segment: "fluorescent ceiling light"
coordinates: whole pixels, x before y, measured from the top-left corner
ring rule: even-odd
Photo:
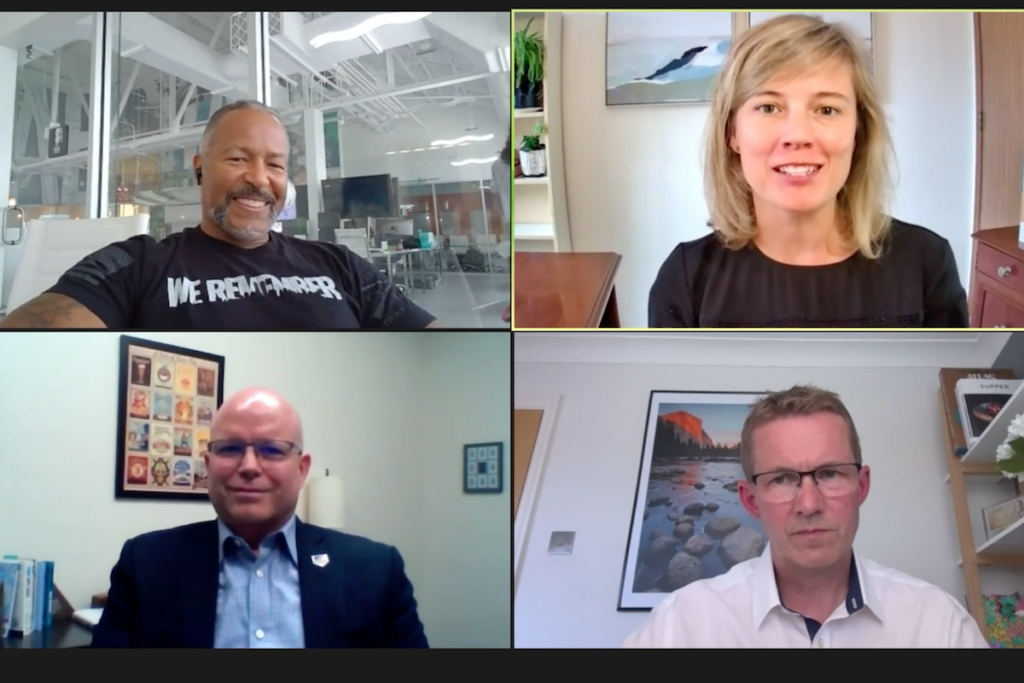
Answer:
[[[489,140],[494,138],[494,134],[489,134],[485,136],[465,136],[451,140],[438,140],[431,143],[432,146],[456,145],[473,141],[481,142]]]
[[[319,35],[309,41],[314,48],[318,48],[328,43],[345,41],[359,38],[370,32],[383,26],[410,23],[422,19],[432,12],[392,12],[373,16],[353,27],[342,31],[327,32]]]
[[[484,159],[468,159],[459,161],[451,162],[451,165],[456,166],[461,166],[469,164],[487,164],[492,163],[498,159],[497,155]]]

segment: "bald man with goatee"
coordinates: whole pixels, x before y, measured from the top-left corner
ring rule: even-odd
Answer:
[[[252,387],[230,397],[214,415],[208,449],[205,454],[210,499],[218,519],[144,534],[127,541],[111,574],[111,584],[101,620],[93,632],[92,647],[283,648],[428,647],[401,556],[395,548],[363,538],[301,522],[294,512],[309,471],[312,456],[304,450],[301,419],[295,409],[274,391]]]

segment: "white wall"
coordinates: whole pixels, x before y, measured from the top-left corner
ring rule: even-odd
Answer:
[[[949,339],[934,343],[924,342],[917,360],[908,360],[905,345],[886,342],[874,344],[770,341],[705,340],[682,337],[633,349],[627,336],[587,349],[581,344],[577,359],[588,358],[595,362],[515,363],[515,397],[562,397],[560,407],[524,553],[514,603],[515,642],[517,647],[616,647],[646,619],[647,612],[616,612],[640,462],[648,402],[651,390],[748,391],[778,390],[807,381],[839,393],[850,411],[860,434],[865,463],[872,469],[872,488],[863,507],[855,549],[866,557],[927,580],[964,602],[964,589],[949,485],[942,483],[947,472],[937,393],[939,367],[990,367],[1006,337],[982,339],[973,351]],[[976,539],[984,540],[980,517],[982,507],[1013,497],[1011,485],[1005,480],[999,484],[969,483]],[[989,568],[983,570],[983,588],[988,592],[1021,590],[1020,575]],[[571,556],[547,555],[547,547],[552,531],[576,531],[575,547]],[[555,356],[564,358],[569,342],[564,339]],[[673,350],[676,361],[658,363]],[[713,358],[714,365],[701,365],[701,358]],[[529,354],[538,359],[544,355],[535,349]]]
[[[563,32],[563,122],[567,194],[574,251],[613,251],[624,255],[616,280],[619,306],[623,327],[647,327],[647,294],[659,268],[676,244],[706,236],[707,208],[703,193],[700,141],[710,105],[605,107],[605,17],[603,13],[565,13]],[[929,227],[951,242],[965,289],[968,285],[974,193],[975,99],[973,13],[876,13],[875,42],[878,76],[892,126],[899,166],[899,183],[893,214],[900,219]]]
[[[511,433],[509,416],[511,398],[510,335],[501,333],[470,335],[460,332],[430,335],[423,356],[426,386],[430,388],[430,398],[419,405],[427,424],[425,441],[434,444],[438,454],[433,460],[424,460],[417,486],[422,490],[424,587],[421,613],[434,618],[430,635],[432,647],[511,647],[510,567],[511,563]],[[461,486],[463,444],[501,441],[504,445],[503,493],[499,494],[452,495],[453,486]]]
[[[493,348],[493,335],[461,334],[455,352],[441,352],[427,334],[179,333],[137,333],[139,337],[226,356],[225,394],[250,386],[266,386],[283,394],[302,415],[306,448],[312,455],[312,477],[328,469],[345,480],[345,531],[397,546],[405,559],[429,640],[457,646],[508,643],[507,615],[508,575],[494,573],[496,562],[507,567],[508,542],[499,543],[501,533],[480,544],[479,521],[472,515],[451,513],[466,505],[474,512],[484,501],[465,501],[461,483],[461,443],[502,419],[507,433],[507,405],[482,406],[466,420],[460,409],[434,416],[429,409],[444,386],[454,406],[458,384],[445,384],[447,374],[456,375],[469,393],[492,390],[508,396],[508,380],[467,365],[464,359]],[[76,608],[88,606],[91,595],[108,589],[109,575],[125,540],[137,534],[216,517],[209,503],[114,500],[119,334],[25,333],[0,338],[0,552],[56,561],[57,584]],[[478,600],[468,604],[444,598],[450,593],[443,571],[461,576],[505,600]],[[476,626],[472,635],[451,625],[458,618]]]

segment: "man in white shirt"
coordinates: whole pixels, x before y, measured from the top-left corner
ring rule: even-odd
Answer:
[[[854,554],[852,546],[859,522],[859,509],[870,489],[870,468],[862,463],[859,439],[849,413],[836,394],[813,387],[801,386],[768,395],[753,405],[742,429],[740,450],[745,479],[737,487],[742,506],[762,523],[769,542],[761,556],[738,564],[725,574],[686,585],[655,607],[642,627],[627,638],[623,647],[652,648],[882,648],[988,648],[975,619],[952,597],[933,585]]]

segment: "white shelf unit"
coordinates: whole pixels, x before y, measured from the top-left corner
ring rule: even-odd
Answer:
[[[987,627],[983,609],[980,567],[1024,568],[1024,519],[1019,520],[984,542],[978,541],[986,536],[982,510],[986,507],[1012,499],[1015,493],[1010,487],[1014,480],[1005,477],[996,468],[995,450],[1006,439],[1008,426],[1015,416],[1024,413],[1024,385],[1014,394],[978,440],[963,457],[956,456],[947,430],[944,426],[949,474],[946,478],[953,500],[961,557],[957,564],[963,569],[969,610],[985,634]],[[1004,490],[990,485],[971,491],[987,501],[982,506],[968,500],[967,481],[1001,485]],[[939,407],[943,421],[947,419],[939,389]]]
[[[562,52],[562,14],[558,12],[514,12],[514,30],[523,30],[532,17],[531,31],[535,30],[544,38],[545,56],[542,108],[514,110],[515,146],[518,151],[524,134],[529,134],[539,121],[545,126],[546,132],[542,139],[546,153],[547,175],[542,177],[515,178],[513,184],[513,248],[523,251],[572,251],[565,185],[561,106]],[[519,235],[514,232],[519,225],[549,225],[553,236],[540,241],[534,236],[524,233],[524,241],[515,246]]]

